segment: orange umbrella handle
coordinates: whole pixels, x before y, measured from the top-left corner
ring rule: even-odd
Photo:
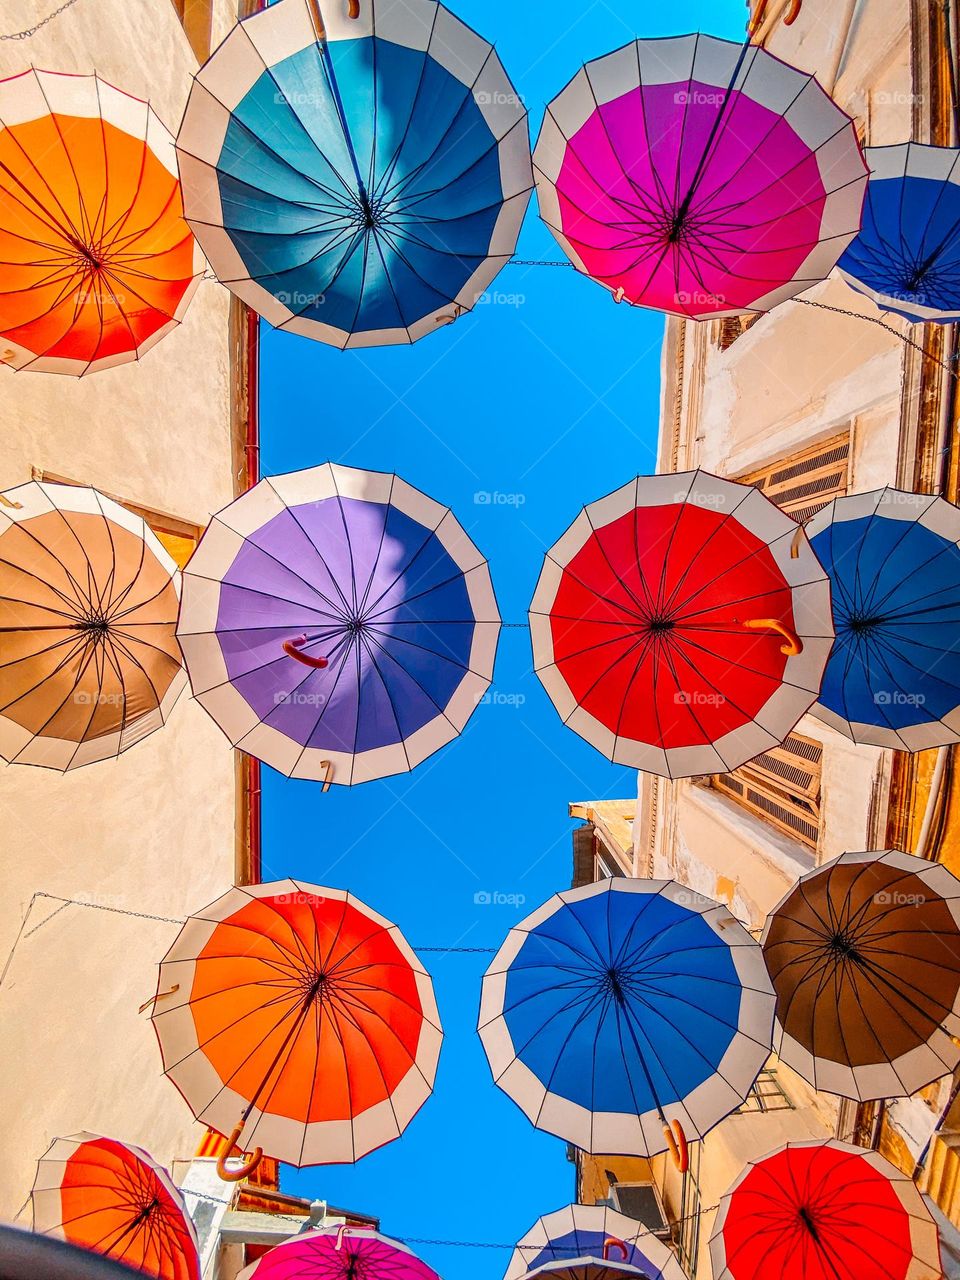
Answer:
[[[348,0],[348,17],[351,19],[357,19],[360,15],[360,0]]]
[[[230,1182],[237,1182],[254,1172],[259,1165],[263,1155],[262,1149],[258,1146],[241,1167],[235,1170],[228,1170],[225,1166],[225,1162],[237,1147],[237,1143],[245,1122],[242,1117],[228,1138],[228,1144],[218,1157],[216,1167],[218,1175],[222,1180]]]
[[[663,1132],[673,1161],[678,1171],[685,1174],[689,1167],[689,1157],[687,1140],[680,1121],[674,1120],[672,1126],[664,1125]]]
[[[167,996],[176,992],[181,988],[178,982],[166,991],[157,993],[139,1007],[138,1012],[142,1014],[145,1010],[152,1007],[160,1000]]]
[[[22,503],[11,500],[4,495],[0,493],[0,504],[11,509],[22,509]]]
[[[781,652],[787,656],[798,656],[803,650],[803,644],[795,632],[777,619],[765,618],[746,619],[742,625],[750,629],[767,630],[773,630],[782,636],[787,643],[781,647]]]
[[[800,524],[797,528],[791,541],[790,554],[791,559],[799,559],[800,547],[805,534],[804,525]]]
[[[626,1260],[628,1256],[628,1250],[626,1245],[621,1239],[610,1236],[606,1238],[603,1245],[602,1256],[604,1261],[609,1260],[610,1252],[611,1248],[616,1248],[620,1254],[621,1260]]]
[[[322,791],[325,792],[330,788],[333,771],[333,765],[330,760],[320,761],[322,767],[325,771],[325,775],[322,781]]]
[[[760,28],[765,18],[768,0],[760,0],[756,13],[749,27],[750,35],[754,35]],[[785,25],[790,26],[796,21],[800,13],[803,0],[793,0],[783,20]]]
[[[283,643],[282,648],[286,654],[306,666],[316,669],[324,669],[329,665],[327,657],[313,657],[300,651],[307,641],[305,634]]]

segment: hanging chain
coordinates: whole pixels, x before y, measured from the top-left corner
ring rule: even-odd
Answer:
[[[508,265],[529,266],[564,267],[574,269],[573,264],[567,260],[531,260],[516,258],[510,258]]]
[[[890,333],[906,345],[910,346],[937,364],[955,380],[959,377],[955,366],[958,356],[953,357],[954,365],[950,365],[929,353],[924,346],[901,332],[895,327],[879,318],[825,304],[801,297],[794,297],[792,301],[833,313],[863,320],[878,326]]]
[[[77,0],[65,0],[65,2],[33,26],[24,30],[13,33],[0,34],[0,41],[15,40],[23,40],[31,37],[52,21],[79,1]]]

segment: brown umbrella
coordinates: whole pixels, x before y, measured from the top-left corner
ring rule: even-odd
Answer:
[[[773,1047],[783,1061],[817,1089],[860,1100],[906,1096],[956,1069],[960,1053],[953,1037],[960,1034],[960,882],[941,865],[896,851],[848,853],[801,878],[769,917],[763,936],[764,958],[777,995],[777,1022]]]
[[[163,724],[186,682],[175,634],[179,597],[179,572],[144,520],[90,488],[31,482],[0,495],[0,756],[9,762],[27,763],[65,770],[117,755]]]

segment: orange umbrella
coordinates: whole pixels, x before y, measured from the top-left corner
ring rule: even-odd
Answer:
[[[0,759],[66,770],[117,755],[162,725],[186,683],[175,635],[180,573],[145,521],[91,488],[32,482],[0,494]]]
[[[80,375],[137,359],[181,320],[203,270],[203,258],[185,221],[173,139],[148,104],[120,91],[97,77],[31,71],[0,81],[0,361],[12,367]]]
[[[296,1166],[350,1162],[398,1137],[431,1093],[442,1036],[431,980],[396,927],[347,892],[286,881],[234,888],[188,921],[162,962],[153,1016],[166,1072],[199,1120],[231,1139],[219,1162],[221,1176],[235,1181],[256,1167],[262,1152]],[[241,1170],[228,1169],[224,1162],[236,1146],[256,1150]]]
[[[32,1194],[34,1230],[120,1261],[128,1267],[161,1280],[199,1280],[200,1271],[197,1235],[179,1192],[164,1169],[141,1149],[86,1132],[55,1140],[39,1162]]]

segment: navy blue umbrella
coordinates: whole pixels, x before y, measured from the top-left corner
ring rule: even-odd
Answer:
[[[838,267],[853,288],[871,298],[882,309],[896,313],[913,322],[951,323],[960,320],[960,150],[910,143],[902,145],[867,149],[866,157],[871,173],[867,188],[862,229],[840,259]]]
[[[830,578],[836,638],[814,714],[855,741],[913,752],[960,741],[960,510],[942,498],[887,489],[839,498],[822,511],[805,527],[814,551]]]

